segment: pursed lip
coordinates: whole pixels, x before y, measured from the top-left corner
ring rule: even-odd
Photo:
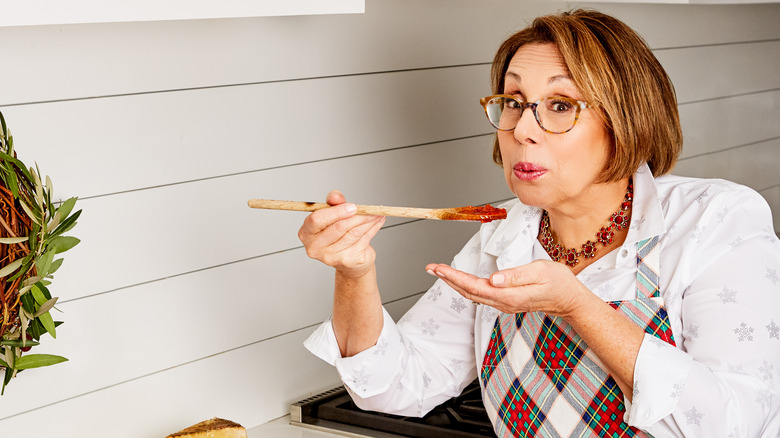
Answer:
[[[534,180],[540,177],[546,173],[547,169],[541,166],[528,162],[519,162],[513,167],[515,176],[519,179],[525,181],[529,181]]]

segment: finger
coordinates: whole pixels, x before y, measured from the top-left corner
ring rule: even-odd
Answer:
[[[384,223],[386,217],[380,216],[356,216],[334,225],[333,235],[338,236],[330,245],[332,251],[339,252],[349,249],[363,249],[369,245],[371,240],[376,234]],[[330,229],[323,233],[323,239],[327,239],[331,236]]]
[[[534,262],[525,265],[493,273],[490,277],[490,284],[496,287],[515,287],[526,286],[543,283],[546,277],[544,274],[548,267],[545,263],[539,263]]]
[[[333,207],[320,209],[310,214],[305,220],[299,232],[299,237],[303,242],[306,236],[313,236],[318,234],[339,221],[355,216],[356,206],[350,203],[343,203]]]
[[[453,268],[447,265],[441,264],[432,264],[425,267],[429,272],[445,281],[448,285],[454,289],[466,298],[478,303],[490,305],[495,304],[495,296],[497,291],[490,285],[487,279],[477,277],[473,275]]]
[[[336,205],[341,204],[346,202],[346,200],[344,196],[341,192],[337,190],[332,190],[334,191],[329,192],[327,196],[326,197],[326,202],[330,205]]]

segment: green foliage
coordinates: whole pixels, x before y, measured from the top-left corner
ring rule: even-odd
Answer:
[[[53,184],[48,175],[43,179],[37,166],[27,168],[15,155],[13,141],[3,116],[0,111],[0,181],[12,194],[15,202],[33,223],[28,236],[9,236],[0,238],[0,245],[24,245],[30,253],[0,268],[0,278],[11,284],[17,280],[20,306],[18,310],[20,324],[5,333],[0,333],[0,370],[4,370],[1,396],[6,386],[17,373],[23,370],[57,364],[67,360],[63,357],[45,354],[23,354],[30,348],[40,345],[42,336],[47,333],[56,339],[56,327],[62,323],[54,320],[51,313],[57,301],[47,287],[63,260],[59,255],[73,248],[80,242],[77,238],[64,235],[76,225],[82,210],[72,212],[78,199],[74,197],[58,203],[53,201]]]

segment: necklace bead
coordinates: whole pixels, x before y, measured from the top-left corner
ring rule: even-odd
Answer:
[[[555,243],[550,227],[549,215],[546,210],[543,213],[540,228],[540,242],[545,250],[553,261],[565,263],[568,267],[575,267],[581,258],[587,259],[595,257],[598,248],[597,243],[606,246],[613,243],[615,234],[614,229],[621,230],[628,227],[630,222],[629,215],[632,206],[633,196],[633,185],[632,178],[630,178],[625,196],[618,210],[610,216],[609,223],[606,227],[601,227],[596,234],[596,242],[589,240],[582,245],[578,251],[576,248],[567,248],[559,243]]]

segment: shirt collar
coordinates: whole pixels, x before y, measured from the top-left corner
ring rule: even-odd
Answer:
[[[483,225],[480,231],[483,251],[498,257],[501,265],[518,263],[522,264],[530,262],[533,243],[538,235],[542,209],[525,205],[514,199],[498,206],[507,209],[507,218],[501,221],[496,221]],[[662,207],[655,180],[647,164],[643,163],[633,176],[634,194],[632,217],[625,244],[631,244],[662,234],[666,232]]]

